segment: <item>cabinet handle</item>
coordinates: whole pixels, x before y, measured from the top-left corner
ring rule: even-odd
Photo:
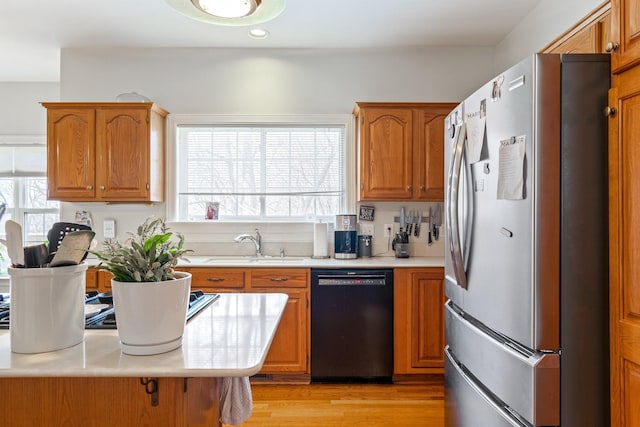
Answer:
[[[210,277],[206,280],[213,282],[221,282],[225,280],[223,277]]]
[[[421,185],[420,187],[420,191],[424,192],[426,189],[425,185]]]
[[[103,191],[105,191],[105,186],[100,186],[100,190]]]
[[[408,185],[407,187],[407,191],[410,191],[408,192],[412,191],[412,185]]]
[[[605,52],[610,53],[617,51],[619,44],[615,42],[608,42],[605,46]]]
[[[360,185],[360,189],[363,190],[364,190],[364,185],[362,182]]]
[[[146,190],[149,190],[150,189],[150,185],[148,182],[146,185]]]
[[[86,190],[93,190],[93,186],[90,185],[86,187]]]
[[[284,282],[288,281],[288,278],[286,277],[271,277],[270,280],[276,282]]]
[[[617,112],[617,108],[608,106],[603,109],[603,115],[606,117],[612,117],[616,115]]]

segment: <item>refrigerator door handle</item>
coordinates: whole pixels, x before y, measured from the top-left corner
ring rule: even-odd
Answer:
[[[461,237],[459,221],[459,207],[458,203],[459,199],[461,167],[463,159],[464,147],[464,142],[466,139],[466,126],[463,122],[460,126],[456,127],[456,132],[449,171],[447,190],[447,219],[449,224],[448,233],[450,253],[457,284],[466,290],[467,284],[465,268],[461,244]]]
[[[471,238],[473,234],[472,230],[473,226],[473,210],[474,206],[473,191],[473,179],[471,165],[467,160],[468,159],[467,150],[467,145],[463,144],[464,148],[462,154],[462,161],[465,166],[465,177],[467,182],[465,187],[466,193],[466,213],[464,233],[463,235],[464,239],[464,246],[462,254],[465,276],[467,270],[470,257],[470,252]]]

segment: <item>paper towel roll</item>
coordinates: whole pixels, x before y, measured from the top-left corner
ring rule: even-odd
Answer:
[[[322,258],[328,256],[327,227],[327,223],[314,223],[314,257],[318,257]]]

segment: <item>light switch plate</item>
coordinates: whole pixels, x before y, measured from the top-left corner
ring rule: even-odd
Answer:
[[[360,227],[360,234],[363,235],[368,235],[373,236],[374,232],[374,227],[372,223],[368,223],[366,224],[361,222],[359,225]]]
[[[105,219],[103,223],[103,230],[104,238],[115,238],[116,233],[115,230],[115,220],[113,219]]]

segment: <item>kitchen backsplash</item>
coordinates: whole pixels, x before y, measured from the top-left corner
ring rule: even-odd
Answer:
[[[263,253],[269,255],[280,255],[280,249],[284,249],[286,255],[297,256],[311,256],[313,252],[314,226],[312,222],[205,221],[186,223],[169,223],[171,230],[185,235],[185,243],[188,248],[193,250],[195,255],[250,255],[256,252],[254,246],[250,241],[235,243],[233,239],[238,235],[244,233],[254,234],[256,226],[260,229],[263,246]],[[94,231],[99,242],[104,241],[103,224],[105,219],[115,219],[116,237],[121,240],[127,239],[127,232],[133,232],[140,223],[148,216],[165,216],[165,204],[151,204],[62,203],[60,220],[74,222],[76,210],[84,210],[91,213]],[[391,246],[392,240],[399,228],[399,224],[394,222],[394,218],[400,216],[400,210],[403,206],[407,215],[409,211],[422,212],[424,217],[428,216],[430,206],[434,211],[438,203],[418,202],[405,203],[395,202],[363,203],[375,208],[374,221],[358,221],[358,234],[362,234],[360,225],[373,226],[372,256],[394,256]],[[444,233],[441,227],[440,239],[428,246],[428,223],[423,223],[419,237],[410,235],[410,256],[444,256]],[[328,230],[329,253],[333,255],[333,221],[329,221]],[[390,237],[384,237],[385,224],[394,224],[394,229]]]

